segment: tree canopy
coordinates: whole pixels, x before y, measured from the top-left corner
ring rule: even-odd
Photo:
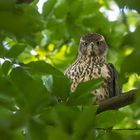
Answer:
[[[38,11],[38,4],[43,0],[1,0],[0,3],[0,140],[55,140],[59,139],[66,140],[91,140],[95,139],[108,140],[121,140],[125,139],[134,140],[139,140],[140,134],[140,96],[138,92],[133,104],[124,107],[117,110],[107,110],[97,114],[97,110],[98,106],[92,104],[92,97],[90,93],[93,89],[99,87],[101,83],[101,79],[94,80],[80,84],[74,93],[70,93],[70,80],[63,74],[65,70],[73,61],[76,58],[80,37],[85,34],[91,32],[96,32],[104,35],[109,48],[108,61],[114,64],[119,74],[119,81],[122,91],[126,92],[140,87],[140,68],[139,64],[140,58],[140,6],[138,0],[78,0],[46,0],[43,4],[41,11]]]

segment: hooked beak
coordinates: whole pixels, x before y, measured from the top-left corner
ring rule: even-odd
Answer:
[[[99,48],[92,42],[91,41],[90,45],[89,45],[92,50],[97,50]]]

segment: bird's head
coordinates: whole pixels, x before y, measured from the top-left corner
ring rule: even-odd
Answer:
[[[89,33],[81,37],[80,41],[79,50],[79,54],[83,55],[102,56],[106,54],[108,47],[103,36],[97,33]]]

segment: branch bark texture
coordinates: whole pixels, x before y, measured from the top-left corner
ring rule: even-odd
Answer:
[[[121,94],[118,96],[113,97],[107,100],[100,103],[99,102],[99,106],[97,110],[97,114],[98,114],[104,111],[109,110],[119,109],[120,108],[128,105],[133,103],[134,99],[135,99],[136,93],[138,93],[140,90],[136,89],[129,91]]]

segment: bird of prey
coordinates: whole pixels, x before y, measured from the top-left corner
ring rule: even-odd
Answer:
[[[119,94],[119,89],[117,81],[117,73],[115,67],[114,68],[113,64],[107,63],[106,59],[107,49],[108,51],[108,46],[103,36],[97,33],[89,33],[81,37],[79,46],[78,55],[76,59],[73,64],[69,66],[65,72],[65,74],[68,78],[72,80],[71,88],[71,92],[74,92],[76,89],[79,83],[95,79],[103,77],[103,82],[99,89],[95,89],[92,93],[95,95],[96,99],[96,103],[99,103],[107,99],[117,95]]]

